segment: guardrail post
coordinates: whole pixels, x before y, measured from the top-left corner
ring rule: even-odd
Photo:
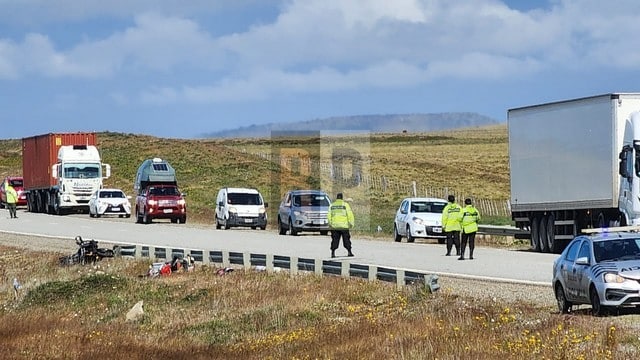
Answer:
[[[323,275],[323,269],[322,260],[317,258],[314,261],[314,271],[316,275]]]
[[[396,270],[396,284],[398,289],[401,289],[405,284],[405,271],[403,270]]]
[[[243,255],[243,266],[245,270],[249,270],[251,266],[250,253],[248,252],[244,252]]]
[[[377,278],[377,266],[371,265],[369,266],[368,275],[368,280],[371,281],[375,281]]]
[[[135,245],[134,254],[133,253],[134,258],[141,258],[142,256],[142,245]]]
[[[274,255],[272,254],[266,254],[266,268],[267,272],[273,272],[274,270]]]
[[[349,277],[350,273],[349,272],[350,267],[350,263],[346,261],[345,261],[341,263],[341,276],[344,277]]]
[[[156,249],[154,246],[149,246],[148,253],[149,251],[149,258],[155,260],[153,261],[157,260],[156,255],[155,257]]]
[[[222,251],[222,266],[226,268],[227,266],[228,268],[230,264],[229,255],[229,251]]]
[[[207,250],[203,250],[202,253],[202,264],[205,265],[210,265],[211,261],[210,256],[211,256],[211,252]]]
[[[296,257],[290,257],[290,275],[297,275],[298,273],[298,258]]]

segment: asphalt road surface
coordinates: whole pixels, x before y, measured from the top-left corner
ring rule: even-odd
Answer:
[[[85,239],[95,239],[101,243],[118,244],[141,244],[159,247],[184,248],[196,250],[216,250],[326,259],[330,258],[330,237],[307,233],[298,236],[280,235],[269,229],[264,231],[247,228],[233,228],[229,230],[216,230],[213,225],[195,224],[172,224],[165,220],[158,220],[149,225],[136,224],[134,218],[91,218],[87,215],[72,215],[60,216],[32,213],[19,209],[17,219],[10,219],[7,211],[0,210],[0,231],[27,235],[65,238],[72,242],[78,234]],[[366,265],[375,265],[466,278],[550,285],[552,277],[552,263],[558,255],[515,250],[476,247],[473,260],[458,261],[456,256],[445,257],[445,245],[426,243],[411,243],[366,239],[352,236],[354,258],[346,258],[346,250],[341,247],[336,252],[337,260]]]

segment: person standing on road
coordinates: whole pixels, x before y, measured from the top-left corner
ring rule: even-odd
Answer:
[[[448,195],[448,204],[444,207],[442,215],[442,222],[447,239],[446,245],[447,249],[446,256],[450,256],[452,247],[455,246],[456,254],[460,257],[460,232],[462,228],[461,224],[462,216],[462,207],[456,203],[454,195]]]
[[[461,247],[461,252],[458,260],[464,260],[464,255],[467,243],[468,242],[470,251],[469,255],[469,259],[473,259],[473,254],[475,246],[475,236],[478,229],[478,222],[480,219],[480,215],[477,209],[473,206],[470,198],[465,198],[465,207],[463,208],[461,226],[462,224]]]
[[[343,193],[338,193],[335,200],[331,205],[327,215],[329,226],[331,230],[331,257],[335,259],[335,251],[339,246],[341,237],[343,241],[343,246],[348,250],[348,256],[353,257],[353,256],[350,238],[350,229],[354,227],[354,216],[349,204],[343,200]]]
[[[18,200],[18,195],[16,191],[11,185],[12,184],[7,183],[5,187],[7,206],[9,210],[10,216],[12,218],[17,218],[16,211],[16,204]]]

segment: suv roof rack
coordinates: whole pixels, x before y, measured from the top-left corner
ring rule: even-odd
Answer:
[[[610,232],[639,232],[640,230],[640,226],[636,225],[632,226],[624,226],[614,227],[594,228],[590,228],[582,229],[581,232],[586,234],[590,234]]]

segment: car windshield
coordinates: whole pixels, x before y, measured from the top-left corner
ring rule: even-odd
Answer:
[[[327,207],[331,205],[327,195],[304,194],[306,195],[299,195],[293,196],[293,205],[296,206]]]
[[[165,196],[176,196],[180,195],[176,187],[151,187],[149,191],[150,195]]]
[[[444,208],[448,204],[441,202],[416,201],[411,203],[411,213],[442,213]]]
[[[10,183],[12,187],[16,188],[17,187],[23,187],[23,180],[21,179],[13,179],[8,182]]]
[[[101,169],[98,164],[69,163],[64,165],[64,178],[74,178],[78,179],[89,178],[99,178]]]
[[[228,193],[228,203],[234,205],[262,205],[262,201],[259,194],[253,193]]]
[[[629,260],[640,259],[640,238],[629,238],[627,239],[620,239],[600,241],[594,242],[594,254],[596,262]]]
[[[119,191],[102,191],[99,193],[99,197],[102,198],[124,198],[125,196],[123,192]]]

